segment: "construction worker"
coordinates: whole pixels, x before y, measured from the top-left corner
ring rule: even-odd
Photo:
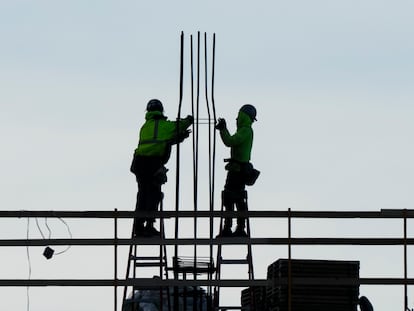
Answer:
[[[167,169],[164,165],[169,161],[172,145],[181,142],[188,137],[190,132],[188,128],[193,122],[193,116],[188,116],[184,119],[177,121],[169,121],[163,113],[164,109],[162,103],[157,99],[151,99],[148,103],[146,109],[145,122],[140,130],[138,147],[135,150],[133,160],[131,166],[131,172],[135,174],[138,185],[138,189],[136,207],[136,211],[157,211],[163,195],[161,191],[161,185],[167,181]],[[155,217],[140,218],[140,217],[135,219],[134,224],[134,232],[135,236],[159,236],[160,232],[154,228]]]
[[[250,161],[253,138],[253,133],[252,124],[256,119],[256,110],[254,106],[250,105],[244,105],[239,110],[237,118],[237,130],[234,135],[230,135],[226,125],[225,119],[219,117],[216,127],[220,132],[221,139],[226,146],[231,148],[231,158],[224,160],[229,163],[225,167],[228,172],[222,196],[222,201],[226,211],[234,211],[234,204],[238,211],[247,211],[247,206],[245,188],[246,184],[250,184],[247,180],[247,176],[253,168],[249,161]],[[245,229],[246,218],[242,217],[237,218],[237,226],[234,232],[232,232],[232,217],[227,217],[224,222],[224,226],[217,237],[228,237],[232,236],[243,237],[247,236]]]

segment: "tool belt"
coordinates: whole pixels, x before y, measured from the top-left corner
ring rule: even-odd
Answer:
[[[242,162],[229,158],[231,159],[224,159],[224,162],[228,162],[225,167],[226,170],[236,172],[240,172],[242,175],[244,179],[244,183],[249,186],[250,186],[254,185],[256,181],[260,174],[260,171],[254,168],[252,163],[250,162]]]

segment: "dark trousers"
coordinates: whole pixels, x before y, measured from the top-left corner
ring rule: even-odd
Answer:
[[[222,200],[226,211],[234,211],[234,207],[236,205],[237,211],[247,211],[247,205],[245,191],[245,178],[243,173],[241,172],[228,171],[226,181],[222,195]],[[245,228],[246,217],[237,217],[237,226],[241,229]],[[233,222],[231,217],[227,217],[224,223],[224,227],[229,230],[232,226],[232,222]]]
[[[135,156],[130,170],[135,174],[138,186],[138,190],[136,204],[136,211],[145,211],[152,212],[157,211],[162,198],[161,184],[157,179],[155,175],[158,170],[163,167],[163,163],[161,159],[157,157],[151,157]],[[145,221],[148,225],[152,225],[155,221],[155,217],[139,217],[135,219],[135,232],[138,228],[143,227]]]

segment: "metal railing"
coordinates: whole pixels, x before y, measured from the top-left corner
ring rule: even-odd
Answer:
[[[323,280],[324,284],[341,285],[404,285],[404,311],[408,310],[408,285],[414,285],[414,278],[408,278],[408,258],[407,247],[414,244],[414,239],[407,236],[408,219],[414,218],[414,210],[382,210],[377,212],[373,211],[294,211],[290,210],[284,211],[250,211],[246,212],[196,211],[167,211],[150,213],[146,212],[117,211],[0,211],[0,219],[9,218],[42,218],[113,219],[113,238],[55,239],[0,239],[0,247],[56,246],[63,245],[113,246],[114,263],[113,279],[0,279],[0,287],[75,286],[114,287],[114,311],[118,310],[117,291],[119,287],[138,285],[151,287],[168,286],[209,286],[232,287],[265,286],[269,284],[266,279],[244,280],[206,280],[202,279],[186,280],[179,280],[169,279],[163,280],[142,278],[132,279],[126,279],[118,278],[118,247],[134,244],[145,245],[191,245],[246,244],[245,238],[218,239],[202,238],[168,238],[164,239],[132,238],[119,238],[118,223],[120,219],[132,219],[138,216],[153,216],[166,219],[191,218],[212,218],[244,216],[252,218],[275,218],[288,219],[288,236],[284,238],[250,238],[251,245],[284,245],[288,247],[288,259],[291,260],[291,247],[297,245],[364,245],[387,246],[403,246],[404,277],[400,278],[385,277],[369,278],[360,277],[359,280],[341,279]],[[292,219],[399,219],[403,221],[403,236],[399,238],[346,238],[308,237],[296,238],[291,236],[292,228]],[[280,284],[291,284],[294,280],[296,284],[318,284],[318,278],[294,278],[290,277],[278,280]]]

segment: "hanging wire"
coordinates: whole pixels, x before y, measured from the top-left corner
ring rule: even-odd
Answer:
[[[45,225],[47,229],[49,234],[48,235],[48,239],[52,239],[51,238],[52,233],[50,228],[48,224],[48,219],[49,218],[45,217]]]
[[[66,226],[68,234],[69,234],[71,240],[73,238],[72,233],[69,226],[62,218],[58,217],[59,220]],[[71,245],[68,245],[67,248],[62,251],[55,253],[55,256],[62,254],[68,251],[71,247]]]
[[[35,218],[36,225],[43,239],[45,239],[45,237],[40,227],[39,223],[38,218]]]
[[[65,225],[67,230],[70,237],[71,240],[73,238],[72,233],[69,226],[62,218],[58,217],[59,220]],[[42,230],[39,223],[38,218],[35,218],[36,225],[43,239],[45,239],[45,235]],[[52,233],[47,221],[48,221],[46,217],[45,220],[45,226],[47,227],[48,233],[48,239],[50,239],[52,234]],[[56,255],[54,256],[62,254],[68,251],[71,247],[71,245],[68,245],[64,250],[53,254]]]

